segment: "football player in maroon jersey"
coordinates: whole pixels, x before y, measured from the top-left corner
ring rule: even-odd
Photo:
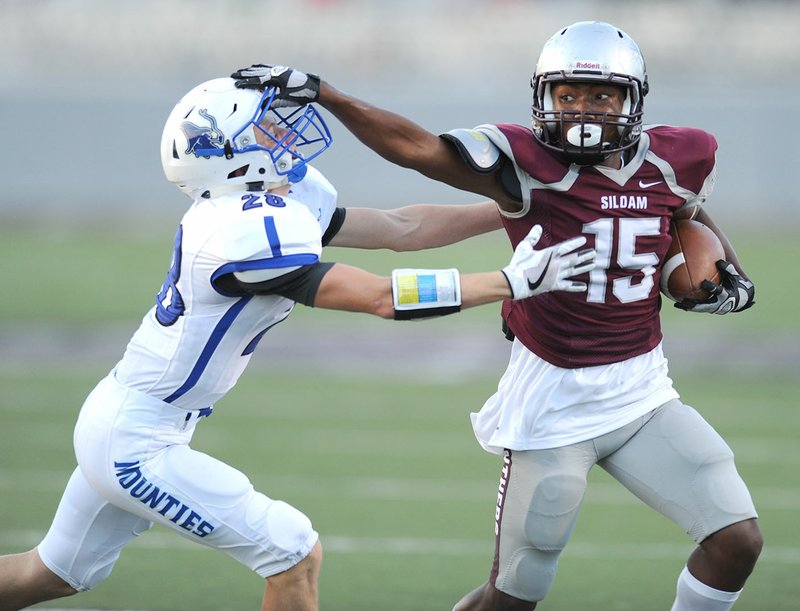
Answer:
[[[708,283],[710,298],[675,304],[688,311],[722,314],[744,310],[754,304],[754,289],[727,238],[701,207],[714,187],[716,140],[699,129],[643,125],[643,100],[649,89],[645,63],[637,44],[624,32],[605,22],[580,22],[558,30],[544,45],[531,82],[533,93],[532,125],[482,125],[435,136],[407,119],[340,92],[317,76],[282,66],[254,65],[232,74],[240,88],[280,87],[276,106],[296,106],[318,101],[362,141],[389,161],[455,187],[495,199],[513,246],[536,224],[543,226],[542,246],[584,235],[597,252],[597,267],[585,275],[586,292],[554,292],[503,305],[506,334],[513,341],[510,362],[494,394],[471,420],[481,447],[503,456],[494,557],[488,581],[457,602],[455,610],[532,609],[547,595],[555,575],[558,558],[570,538],[586,490],[588,470],[596,463],[643,501],[680,526],[697,543],[678,579],[673,611],[731,609],[762,550],[762,537],[750,493],[736,469],[731,448],[694,409],[681,401],[669,377],[660,324],[659,269],[670,242],[669,225],[674,218],[691,217],[708,224],[726,247],[719,284]],[[653,601],[653,609],[667,602]]]

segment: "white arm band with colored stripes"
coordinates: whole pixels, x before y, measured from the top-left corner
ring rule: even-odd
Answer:
[[[459,312],[461,307],[461,296],[460,277],[457,269],[432,270],[422,269],[397,269],[392,272],[392,285],[393,301],[396,320],[406,320],[445,315]]]

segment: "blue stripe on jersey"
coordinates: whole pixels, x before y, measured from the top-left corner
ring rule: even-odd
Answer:
[[[252,260],[232,262],[224,264],[213,273],[211,277],[211,282],[212,286],[219,294],[230,297],[239,297],[240,293],[232,294],[221,290],[216,284],[220,277],[238,271],[246,271],[260,269],[274,269],[288,267],[294,267],[317,264],[319,261],[318,255],[311,253],[301,253],[292,255],[282,256],[278,258],[268,258]]]
[[[215,351],[238,315],[252,298],[251,294],[236,301],[220,320],[209,337],[198,359],[188,377],[181,387],[164,399],[164,402],[171,403],[193,388],[197,383],[208,365]]]
[[[281,257],[282,255],[280,239],[276,227],[274,217],[270,216],[264,216],[264,222],[265,230],[273,257]]]

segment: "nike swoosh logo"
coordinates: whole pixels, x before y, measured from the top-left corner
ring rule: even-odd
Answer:
[[[535,291],[541,284],[547,272],[552,259],[553,253],[551,252],[540,276],[536,282],[531,282],[528,278],[528,286],[531,291]]]
[[[639,187],[643,189],[645,189],[659,184],[664,181],[646,182],[644,182],[640,180],[639,183]]]

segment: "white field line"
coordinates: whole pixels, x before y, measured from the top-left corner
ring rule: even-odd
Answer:
[[[448,556],[491,556],[493,549],[493,541],[474,539],[429,539],[409,537],[357,537],[337,535],[326,535],[322,533],[321,538],[325,552],[335,554],[370,554]],[[635,559],[650,560],[686,558],[693,549],[693,544],[661,543],[619,543],[615,544],[572,541],[564,552],[568,556],[591,560]],[[159,529],[145,533],[130,544],[131,548],[168,551],[208,550],[166,530]],[[45,532],[29,530],[25,531],[0,531],[1,551],[5,548],[33,548],[41,539]],[[759,563],[800,565],[800,547],[784,547],[767,545],[760,559]]]

